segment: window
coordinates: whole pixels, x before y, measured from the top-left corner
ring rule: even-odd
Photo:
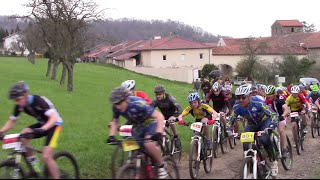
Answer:
[[[294,28],[292,26],[291,31],[292,32],[294,32]]]
[[[181,60],[185,60],[185,54],[181,54]]]
[[[163,55],[163,60],[166,61],[166,55]]]
[[[203,53],[200,53],[200,60],[204,59],[203,58]]]

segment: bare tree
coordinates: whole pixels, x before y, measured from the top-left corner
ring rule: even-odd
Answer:
[[[53,64],[53,74],[61,62],[63,66],[63,71],[60,83],[63,84],[66,74],[68,75],[68,85],[67,87],[68,91],[73,91],[73,71],[76,60],[81,55],[87,40],[87,33],[88,22],[98,19],[103,11],[98,11],[98,5],[91,0],[87,1],[83,0],[29,0],[31,1],[26,5],[32,9],[31,14],[35,19],[42,32],[42,36],[50,54],[50,59],[48,63],[48,69],[52,62]]]

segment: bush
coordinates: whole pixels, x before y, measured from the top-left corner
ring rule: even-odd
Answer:
[[[204,77],[208,77],[210,72],[213,70],[218,70],[218,67],[213,64],[205,64],[202,69],[201,72],[201,77],[204,78]]]
[[[13,53],[12,51],[10,55],[13,56],[17,56],[16,52],[14,51]]]

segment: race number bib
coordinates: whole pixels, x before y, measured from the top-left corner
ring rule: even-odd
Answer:
[[[193,131],[201,132],[201,131],[203,124],[202,122],[195,122],[197,123],[192,123],[190,129],[195,130]]]
[[[298,117],[299,115],[299,113],[297,112],[292,112],[291,114],[290,112],[290,117]]]
[[[129,140],[127,141],[122,141],[122,146],[124,151],[127,152],[127,151],[131,151],[139,149],[139,146],[137,142],[133,140]]]
[[[241,134],[240,141],[244,143],[253,142],[254,142],[254,136],[255,132],[245,132]]]

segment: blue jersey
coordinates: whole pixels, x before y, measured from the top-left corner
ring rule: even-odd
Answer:
[[[314,92],[309,93],[307,97],[307,100],[311,99],[309,98],[311,97],[312,98],[312,102],[315,103],[315,102],[320,96],[320,91],[319,91],[315,94],[312,93]]]
[[[118,119],[119,119],[120,115],[121,115],[127,119],[129,123],[130,124],[135,125],[139,125],[143,124],[146,120],[150,120],[152,115],[154,111],[155,110],[153,106],[149,105],[145,100],[139,97],[133,96],[129,96],[129,102],[127,110],[125,112],[121,112],[114,107],[113,108],[113,118]]]
[[[250,124],[259,124],[263,121],[268,120],[266,119],[271,119],[271,121],[276,122],[277,118],[277,114],[268,106],[263,102],[259,101],[253,100],[255,98],[251,98],[250,102],[249,107],[245,108],[246,107],[242,107],[237,103],[235,104],[231,113],[231,121],[233,122],[236,118],[239,115],[247,119],[249,125]]]

